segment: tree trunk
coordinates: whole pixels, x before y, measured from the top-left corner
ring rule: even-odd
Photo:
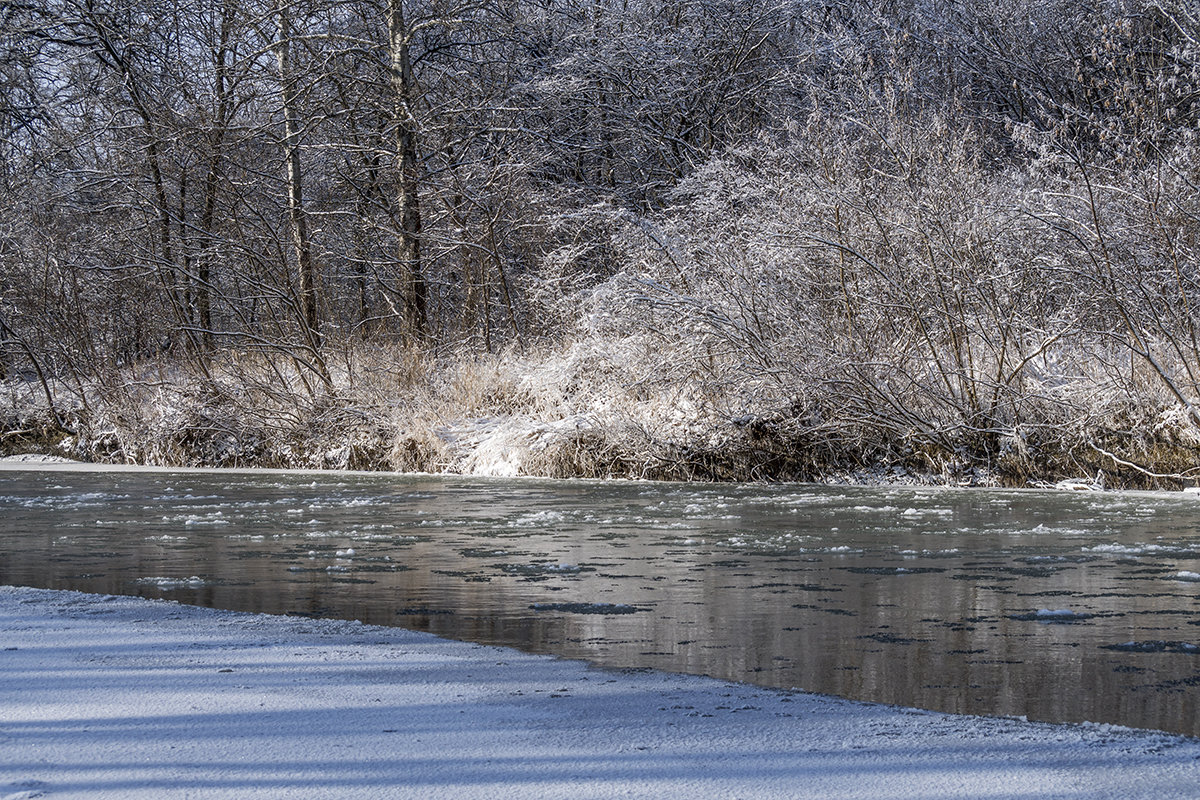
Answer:
[[[222,4],[222,15],[218,46],[213,55],[216,106],[214,112],[214,123],[203,189],[203,209],[200,222],[203,251],[198,263],[196,281],[198,322],[205,351],[212,352],[214,344],[211,297],[213,275],[214,245],[217,239],[215,227],[217,199],[220,185],[224,138],[229,124],[230,104],[230,88],[228,78],[231,30],[234,20],[234,11],[230,3]],[[180,220],[182,225],[183,214],[181,209]]]
[[[316,272],[303,204],[303,176],[299,145],[299,124],[296,107],[296,79],[291,50],[291,25],[287,0],[281,0],[278,7],[279,40],[277,50],[282,92],[284,127],[283,143],[286,167],[287,201],[289,221],[297,262],[300,314],[305,338],[320,365],[319,353],[322,342],[317,297]]]
[[[413,337],[424,337],[427,327],[427,287],[422,271],[420,242],[421,236],[421,218],[419,194],[419,168],[416,119],[414,114],[415,86],[410,57],[410,33],[404,19],[403,0],[388,0],[388,27],[393,99],[393,122],[396,127],[396,154],[399,177],[398,201],[400,216],[398,256],[404,326]]]

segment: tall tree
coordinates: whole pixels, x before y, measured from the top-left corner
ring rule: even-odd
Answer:
[[[427,284],[422,270],[421,251],[422,223],[419,191],[420,179],[420,165],[418,147],[418,126],[415,112],[417,89],[413,70],[411,50],[413,31],[405,21],[404,0],[387,0],[387,20],[393,119],[397,168],[399,173],[398,190],[399,223],[398,258],[404,321],[410,333],[419,337],[425,335],[427,327]]]
[[[296,260],[300,310],[304,336],[318,363],[318,371],[328,384],[329,377],[319,358],[322,339],[317,293],[317,274],[304,206],[303,169],[301,160],[298,101],[298,77],[293,58],[293,35],[289,0],[280,0],[276,9],[278,32],[276,47],[281,90],[284,134],[283,143],[285,165],[288,218]]]

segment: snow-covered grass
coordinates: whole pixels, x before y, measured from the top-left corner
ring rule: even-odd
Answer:
[[[580,342],[551,345],[522,354],[424,353],[400,346],[355,345],[330,360],[334,386],[314,392],[286,363],[274,363],[262,354],[232,353],[204,379],[177,365],[131,366],[109,384],[86,385],[78,392],[87,402],[64,402],[63,413],[74,429],[70,435],[57,431],[52,442],[35,431],[53,429],[31,388],[0,395],[0,434],[10,427],[23,433],[0,439],[0,451],[19,452],[21,447],[89,461],[166,466],[369,469],[503,476],[685,478],[755,479],[754,458],[746,459],[748,429],[698,389],[646,374],[661,361],[649,342],[598,336]]]
[[[0,382],[0,454],[40,453],[98,462],[183,467],[236,467],[392,470],[502,476],[615,477],[685,480],[819,480],[837,482],[1043,485],[1066,489],[1138,487],[1179,488],[1181,481],[1115,467],[1083,443],[1104,441],[1128,458],[1154,447],[1156,469],[1167,472],[1194,463],[1200,429],[1192,419],[1154,413],[1164,401],[1150,397],[1136,403],[1141,421],[1115,420],[1125,401],[1089,412],[1096,429],[1064,427],[1059,410],[1037,407],[1028,428],[1054,437],[1038,444],[1015,433],[981,445],[953,425],[937,423],[938,444],[846,408],[839,389],[815,385],[793,397],[812,377],[783,380],[784,365],[762,366],[776,381],[747,381],[729,363],[698,366],[700,357],[668,336],[675,324],[632,314],[636,299],[621,293],[616,279],[572,338],[497,354],[421,351],[397,344],[341,343],[329,347],[331,385],[317,387],[289,362],[260,353],[226,352],[207,378],[188,371],[184,363],[134,364],[77,386],[54,383],[67,430],[57,427],[27,378]],[[1120,446],[1109,441],[1112,426],[1128,425],[1146,434]]]
[[[1123,800],[1195,797],[1200,781],[1200,741],[1183,737],[1103,725],[1055,725],[939,714],[647,671],[621,671],[351,622],[264,616],[194,608],[169,602],[0,586],[0,798],[360,798],[832,798],[1111,798]]]

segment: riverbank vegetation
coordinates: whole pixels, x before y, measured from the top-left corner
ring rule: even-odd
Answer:
[[[1200,17],[1179,0],[968,0],[621,0],[197,0],[0,0],[0,448],[154,464],[256,465],[701,479],[821,479],[926,475],[943,481],[1018,484],[1082,477],[1112,486],[1190,486],[1200,474]]]

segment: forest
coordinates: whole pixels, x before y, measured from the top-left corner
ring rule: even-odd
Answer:
[[[0,453],[43,452],[84,460],[183,466],[259,466],[703,480],[911,480],[1022,486],[1082,478],[1094,486],[1183,488],[1200,479],[1200,10],[1185,0],[0,0]]]

